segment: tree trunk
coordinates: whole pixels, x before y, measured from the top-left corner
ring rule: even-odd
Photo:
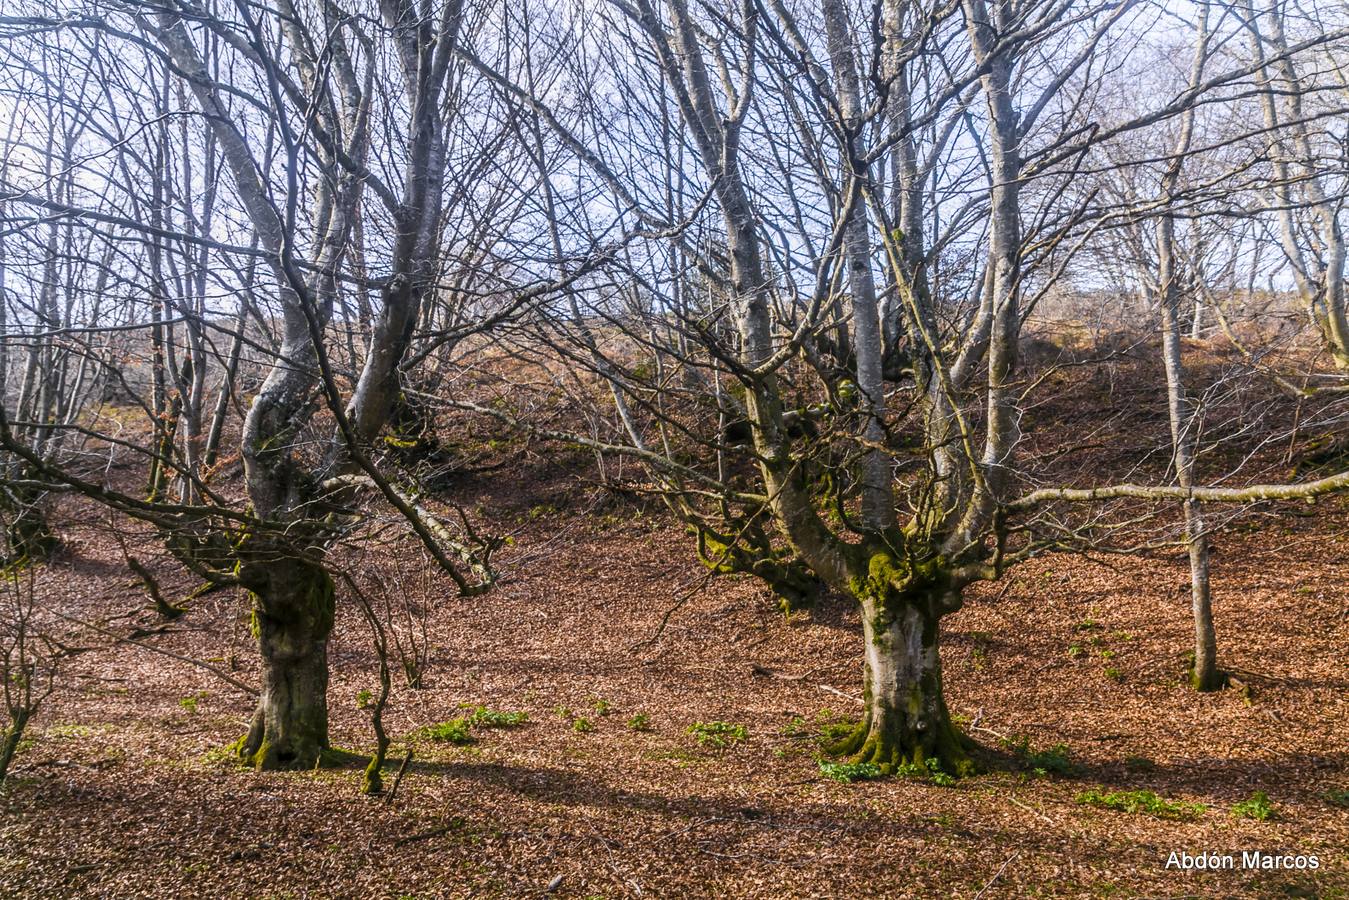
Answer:
[[[1182,352],[1180,315],[1181,289],[1177,274],[1177,253],[1174,216],[1168,210],[1157,222],[1158,295],[1161,319],[1163,361],[1166,376],[1168,411],[1177,479],[1182,487],[1191,488],[1194,483],[1198,445],[1199,413],[1186,390],[1187,376]],[[1215,630],[1212,618],[1209,576],[1209,544],[1199,503],[1191,499],[1184,504],[1185,538],[1190,559],[1192,606],[1196,639],[1192,683],[1197,690],[1207,691],[1222,688],[1227,680],[1217,667]],[[1184,112],[1172,162],[1162,179],[1162,198],[1169,203],[1174,200],[1182,171],[1182,163],[1191,145],[1194,126],[1194,109]],[[1200,85],[1208,52],[1208,11],[1201,11],[1190,79],[1191,88]]]
[[[882,329],[872,263],[868,218],[861,183],[869,176],[862,163],[860,141],[850,137],[848,167],[859,183],[853,186],[854,197],[845,226],[844,249],[852,298],[855,366],[857,383],[862,395],[863,435],[872,448],[863,456],[860,479],[862,486],[861,509],[863,525],[878,532],[895,524],[894,499],[890,458],[876,448],[885,442],[885,406]],[[842,0],[823,0],[822,4],[831,63],[834,68],[841,111],[848,130],[858,128],[863,115],[862,103],[850,23]]]
[[[1185,488],[1193,487],[1198,426],[1193,406],[1185,390],[1186,375],[1181,348],[1178,315],[1178,294],[1172,274],[1171,220],[1164,216],[1159,225],[1160,268],[1163,278],[1161,293],[1162,305],[1163,359],[1167,382],[1168,408],[1177,481]],[[1198,691],[1220,690],[1226,683],[1226,679],[1216,665],[1216,634],[1212,616],[1209,576],[1209,544],[1199,502],[1191,500],[1184,504],[1185,538],[1190,559],[1192,604],[1196,642],[1192,684]]]
[[[9,514],[4,523],[4,545],[0,549],[0,567],[24,562],[45,560],[49,558],[59,544],[59,539],[50,526],[39,496],[26,489],[11,489],[0,496],[0,512]]]
[[[849,735],[829,749],[833,754],[850,756],[855,762],[876,764],[885,774],[903,773],[910,767],[923,771],[937,769],[951,775],[971,775],[976,767],[968,754],[970,742],[953,727],[944,698],[939,649],[939,601],[945,599],[932,589],[904,592],[891,589],[880,595],[863,596],[860,601],[865,641],[864,682],[865,711],[860,725]]]
[[[241,759],[259,769],[314,769],[329,746],[326,695],[328,677],[326,646],[333,626],[335,606],[334,584],[328,573],[317,564],[295,560],[274,560],[267,563],[254,563],[247,583],[254,591],[254,625],[264,666],[262,691],[250,729],[238,748]]]
[[[1192,604],[1195,634],[1194,666],[1191,675],[1192,687],[1201,692],[1219,690],[1227,685],[1227,676],[1217,665],[1216,634],[1212,614],[1209,580],[1209,545],[1200,505],[1197,501],[1188,501],[1185,506],[1187,540],[1191,570]]]
[[[12,712],[12,719],[9,727],[0,738],[0,785],[4,782],[10,765],[17,752],[23,736],[26,726],[31,715],[31,710],[21,708]]]

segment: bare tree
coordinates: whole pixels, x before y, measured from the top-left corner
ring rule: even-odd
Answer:
[[[1340,216],[1343,203],[1327,185],[1335,164],[1327,164],[1327,154],[1340,154],[1338,146],[1324,146],[1326,135],[1315,126],[1321,115],[1313,110],[1315,87],[1299,72],[1300,58],[1291,51],[1281,4],[1272,1],[1263,12],[1250,0],[1239,9],[1249,36],[1252,57],[1259,66],[1261,89],[1259,97],[1269,142],[1268,151],[1274,171],[1269,192],[1269,205],[1278,219],[1281,244],[1306,311],[1338,368],[1349,368],[1349,320],[1346,316],[1345,283],[1346,248]]]
[[[31,572],[11,568],[5,572],[0,590],[0,676],[7,719],[0,736],[0,785],[4,782],[10,766],[21,744],[28,724],[52,692],[60,656],[59,647],[44,633],[45,623],[38,621],[35,582]]]
[[[481,173],[508,164],[491,150],[505,129],[473,98],[471,73],[452,52],[475,12],[452,2],[427,19],[410,3],[380,3],[374,22],[327,2],[213,13],[190,4],[126,2],[104,9],[7,17],[0,23],[26,36],[49,35],[42,50],[72,73],[91,71],[90,60],[132,84],[137,71],[153,73],[150,126],[129,136],[106,126],[100,135],[112,168],[71,165],[94,186],[56,200],[38,196],[19,178],[5,184],[10,203],[41,211],[53,221],[97,222],[105,243],[128,236],[139,243],[152,289],[150,331],[152,401],[144,406],[158,437],[149,455],[158,472],[145,500],[24,446],[14,418],[0,422],[0,443],[34,470],[33,481],[78,491],[158,526],[175,557],[214,587],[237,585],[249,591],[263,668],[263,690],[239,755],[259,768],[310,768],[327,750],[327,644],[334,622],[335,590],[324,559],[333,542],[360,520],[360,496],[372,492],[390,506],[465,594],[488,588],[493,541],[443,522],[431,506],[387,473],[401,461],[380,433],[398,418],[413,367],[438,362],[464,338],[519,313],[554,285],[519,268],[503,275],[479,264],[504,232],[519,190],[478,191]],[[211,487],[204,464],[219,439],[246,351],[264,371],[238,431],[245,490],[241,497]],[[147,148],[154,196],[134,216],[107,211],[121,191],[137,196],[130,173],[144,167],[139,148]],[[338,341],[352,292],[370,314],[352,322],[364,345],[361,359]],[[240,297],[237,314],[220,316],[204,295],[212,268],[216,284]],[[223,378],[207,445],[202,446],[208,364]],[[99,123],[117,120],[127,95],[107,91],[95,117]],[[489,214],[463,230],[454,217],[486,199]],[[193,189],[213,177],[216,159],[225,175],[216,194]],[[206,352],[207,335],[224,336],[228,351]],[[181,121],[182,147],[170,148],[171,120]],[[182,487],[172,500],[160,490],[171,475]],[[164,210],[178,210],[186,222],[168,220]]]

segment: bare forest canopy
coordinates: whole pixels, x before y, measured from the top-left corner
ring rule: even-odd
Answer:
[[[202,671],[253,705],[227,755],[255,770],[308,769],[341,759],[330,733],[329,681],[362,645],[370,755],[362,790],[388,796],[401,738],[384,724],[426,664],[384,553],[417,563],[398,576],[447,585],[445,604],[489,602],[557,546],[518,535],[480,486],[507,477],[526,495],[543,459],[575,484],[576,522],[642,509],[671,527],[670,557],[693,563],[665,578],[669,608],[652,627],[615,638],[649,653],[698,594],[730,580],[792,617],[849,609],[858,715],[823,748],[822,771],[961,779],[999,768],[977,723],[951,712],[942,673],[943,624],[1049,554],[1126,566],[1177,553],[1188,564],[1185,684],[1202,693],[1234,685],[1214,607],[1223,572],[1209,563],[1232,528],[1335,509],[1349,482],[1349,328],[1345,276],[1349,142],[1349,6],[1304,0],[553,0],[7,0],[0,11],[0,509],[8,593],[0,626],[7,711],[0,780],[74,657],[127,644]],[[133,579],[103,611],[61,605],[38,574],[78,553],[63,525],[72,515],[111,544],[113,579]],[[143,591],[161,623],[198,620],[225,597],[247,618],[249,659],[168,645],[118,623]]]

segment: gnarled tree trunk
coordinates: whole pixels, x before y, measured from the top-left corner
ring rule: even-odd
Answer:
[[[254,626],[264,666],[262,692],[249,731],[239,746],[239,758],[259,769],[313,769],[328,748],[327,678],[327,643],[333,626],[335,606],[334,583],[324,568],[303,560],[286,559],[252,564],[240,574],[254,594]]]
[[[46,559],[53,553],[60,541],[51,528],[41,503],[41,496],[30,490],[10,487],[0,492],[0,519],[3,519],[4,542],[0,549],[0,566]]]
[[[976,767],[968,754],[972,743],[954,728],[944,699],[939,648],[940,617],[953,606],[954,589],[948,574],[934,566],[903,569],[886,551],[870,556],[868,577],[853,579],[852,592],[860,603],[865,643],[864,668],[864,716],[856,730],[829,749],[833,754],[851,756],[855,762],[876,764],[887,775],[913,768],[923,770],[936,769],[952,775],[970,775]]]

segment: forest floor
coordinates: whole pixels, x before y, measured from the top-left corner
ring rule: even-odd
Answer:
[[[96,511],[68,500],[57,513],[65,544],[33,577],[65,615],[138,637],[68,659],[0,798],[0,897],[438,898],[443,897],[1349,897],[1349,501],[1267,508],[1234,521],[1215,537],[1214,584],[1221,661],[1242,687],[1200,696],[1183,679],[1191,632],[1186,561],[1180,551],[1106,557],[1045,554],[972,591],[965,608],[945,621],[942,655],[951,712],[990,754],[991,772],[944,785],[913,777],[840,784],[820,772],[818,735],[859,709],[860,643],[857,615],[838,599],[786,618],[754,582],[726,577],[705,582],[690,539],[664,515],[609,501],[577,480],[564,456],[537,456],[525,471],[489,473],[457,489],[460,503],[482,506],[515,535],[502,584],[484,596],[462,599],[423,571],[420,555],[389,561],[388,596],[426,599],[427,665],[421,689],[409,689],[398,671],[386,722],[395,740],[389,775],[410,745],[416,753],[392,803],[360,795],[360,765],[306,773],[256,774],[232,765],[223,749],[244,731],[251,699],[202,668],[147,647],[212,664],[253,685],[258,681],[244,598],[226,590],[199,598],[179,621],[158,623]],[[330,652],[333,742],[362,753],[374,745],[363,692],[375,690],[376,661],[364,621],[344,603]],[[432,740],[425,729],[477,709],[528,714],[518,727],[473,726],[469,745]],[[1181,806],[1129,813],[1082,802],[1088,792],[1150,791]],[[1242,851],[1317,856],[1318,870],[1242,869]],[[1211,872],[1167,869],[1170,852],[1234,854],[1234,870]],[[1266,791],[1273,813],[1265,820],[1238,815],[1254,791]],[[182,596],[192,583],[163,564],[164,586]],[[717,743],[698,723],[742,725]]]

